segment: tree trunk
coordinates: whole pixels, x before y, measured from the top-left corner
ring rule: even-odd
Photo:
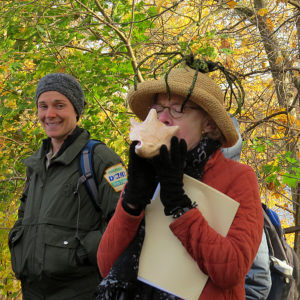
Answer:
[[[291,86],[295,86],[298,92],[297,100],[299,103],[300,80],[295,75],[292,80],[292,76],[288,76],[288,72],[285,71],[293,64],[289,61],[290,57],[286,56],[283,49],[281,49],[279,44],[276,39],[275,35],[270,30],[267,25],[265,16],[260,16],[258,13],[259,10],[266,7],[265,1],[261,0],[254,0],[254,11],[247,7],[237,7],[236,12],[241,15],[246,16],[251,23],[256,26],[260,34],[268,60],[270,67],[276,93],[279,106],[285,108],[289,108],[293,100],[289,95],[292,95]],[[295,213],[295,224],[296,226],[300,225],[300,187],[299,184],[297,188],[292,189],[293,208]],[[300,49],[300,19],[299,14],[300,10],[298,5],[300,1],[294,1],[293,5],[295,6],[295,15],[297,19],[295,19],[298,35],[298,49]],[[286,151],[290,151],[293,153],[293,157],[297,158],[297,152],[299,152],[299,144],[286,146]],[[299,257],[300,257],[300,234],[296,232],[295,237],[294,247]],[[299,121],[299,112],[296,107],[290,110]],[[284,58],[283,62],[277,63],[280,61],[279,56]],[[288,133],[292,135],[292,132]],[[300,52],[299,57],[300,59]]]

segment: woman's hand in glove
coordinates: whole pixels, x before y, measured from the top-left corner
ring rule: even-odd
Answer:
[[[154,193],[157,183],[155,179],[155,171],[151,163],[146,159],[139,156],[135,153],[135,147],[138,142],[134,141],[130,146],[129,153],[128,176],[128,181],[125,188],[123,195],[123,206],[126,211],[132,214],[138,215],[146,206],[150,201]]]
[[[167,148],[164,144],[160,149],[160,154],[152,159],[153,164],[161,186],[160,193],[160,197],[163,204],[164,208],[165,215],[171,215],[175,213],[177,209],[182,208],[191,207],[191,201],[185,194],[183,187],[183,171],[184,169],[187,151],[187,146],[185,140],[181,139],[179,143],[177,136],[176,138],[175,136],[171,138],[170,153],[169,153]]]

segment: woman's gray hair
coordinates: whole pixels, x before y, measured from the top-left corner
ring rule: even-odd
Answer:
[[[215,129],[214,129],[210,132],[205,134],[207,137],[213,140],[217,140],[218,141],[223,145],[225,141],[225,138],[222,133],[220,129],[216,126]]]
[[[211,117],[210,116],[209,114],[198,105],[191,101],[191,102],[197,106],[202,113],[205,119],[206,118],[213,126],[213,130],[207,133],[202,134],[203,137],[207,137],[210,139],[218,141],[223,145],[224,144],[226,140],[222,132]]]

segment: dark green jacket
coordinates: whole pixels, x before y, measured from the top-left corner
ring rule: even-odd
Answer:
[[[97,175],[99,195],[99,201],[101,205],[101,211],[96,209],[84,185],[80,184],[76,194],[78,180],[80,176],[79,163],[80,152],[89,139],[89,133],[83,130],[69,146],[56,158],[52,159],[48,168],[46,170],[45,145],[23,162],[27,165],[27,172],[28,178],[19,210],[19,218],[10,234],[9,239],[12,261],[12,266],[17,278],[24,282],[34,282],[46,284],[49,278],[54,279],[75,282],[76,278],[89,281],[97,272],[96,254],[99,242],[109,219],[113,212],[120,195],[104,177],[108,171],[113,174],[115,164],[124,169],[122,161],[113,151],[103,144],[97,145],[94,150],[94,170]]]

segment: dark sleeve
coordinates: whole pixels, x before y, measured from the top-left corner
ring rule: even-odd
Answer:
[[[22,195],[20,199],[20,205],[18,209],[18,218],[12,229],[10,231],[8,237],[9,246],[11,246],[11,243],[12,239],[17,232],[18,232],[22,225],[24,214],[25,204],[29,187],[31,177],[31,173],[29,169],[28,168],[26,174],[27,172],[26,180],[24,188]]]
[[[256,256],[251,268],[247,274],[245,280],[245,286],[246,300],[268,299],[267,297],[271,288],[271,283],[272,285],[270,270],[269,254],[267,242],[266,237],[264,231],[263,232],[262,240],[260,245]]]

